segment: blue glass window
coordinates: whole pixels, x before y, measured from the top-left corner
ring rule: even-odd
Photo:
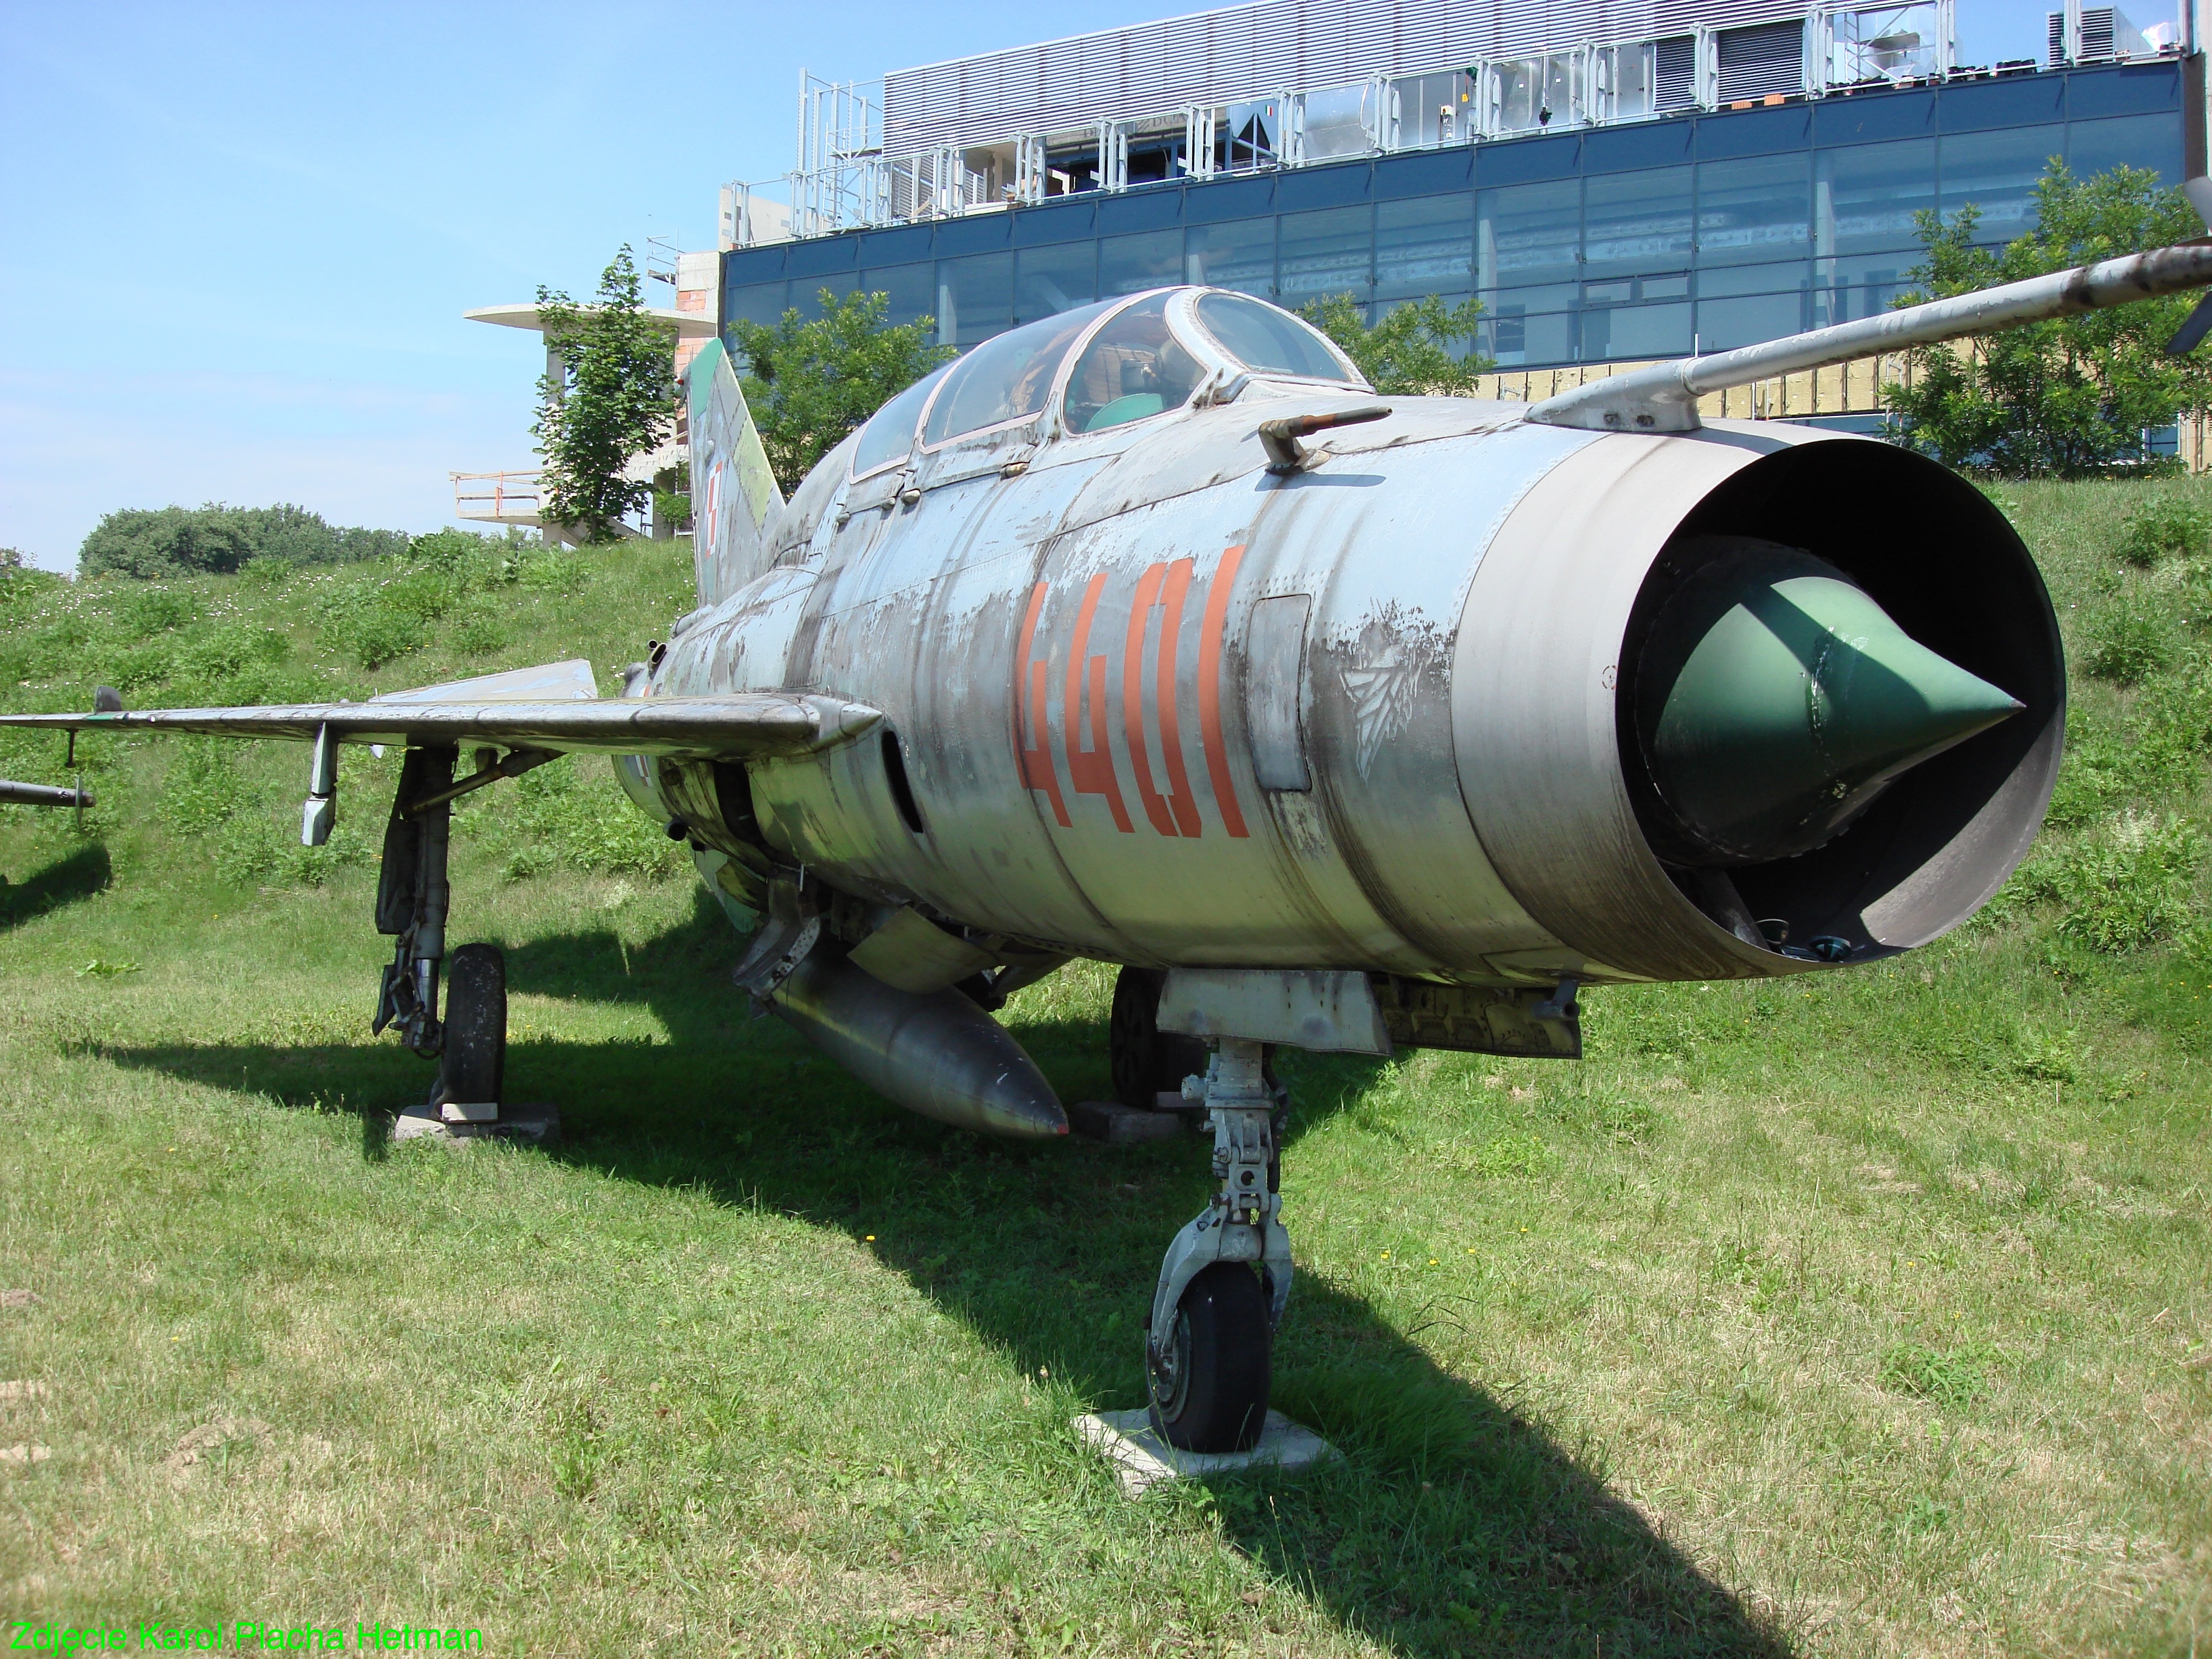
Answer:
[[[1821,262],[1814,296],[1814,326],[1866,318],[1889,310],[1897,298],[1914,287],[1910,275],[1923,257],[1918,250],[1851,255]]]
[[[1503,367],[1576,362],[1576,314],[1567,311],[1533,313],[1510,294],[1503,297],[1484,319],[1482,350]]]
[[[1006,248],[1010,243],[1009,216],[1002,213],[939,222],[934,230],[934,247],[939,258],[967,255]]]
[[[1581,357],[1586,362],[1677,356],[1689,354],[1692,343],[1692,307],[1686,301],[1672,303],[1586,307],[1581,316]]]
[[[1090,301],[1096,297],[1096,244],[1086,241],[1020,249],[1016,255],[1016,321],[1027,323]]]
[[[810,319],[821,316],[837,301],[857,289],[858,273],[848,271],[793,280],[789,285],[788,304]]]
[[[1593,129],[1583,139],[1583,165],[1585,174],[1660,167],[1691,160],[1692,122],[1680,119],[1653,123],[1638,123],[1619,127]]]
[[[1370,263],[1374,249],[1373,209],[1362,205],[1283,216],[1279,222],[1280,296],[1283,304],[1294,308],[1322,298],[1346,293],[1364,304],[1371,292]]]
[[[1255,218],[1273,211],[1273,178],[1263,176],[1219,181],[1186,193],[1183,218],[1187,224]]]
[[[1686,166],[1634,173],[1600,175],[1586,180],[1584,244],[1586,270],[1590,276],[1610,271],[1688,268],[1692,251],[1692,168]]]
[[[1464,191],[1440,197],[1419,198],[1380,203],[1375,210],[1376,296],[1380,301],[1419,298],[1431,294],[1464,294],[1472,287],[1474,198]]]
[[[1808,106],[1797,105],[1780,108],[1737,112],[1701,117],[1697,120],[1696,147],[1700,159],[1741,157],[1803,149],[1810,140],[1810,112]]]
[[[781,281],[728,289],[723,299],[723,326],[742,320],[763,325],[774,325],[780,318],[786,306],[786,284]]]
[[[1425,154],[1381,158],[1374,166],[1372,191],[1377,201],[1463,191],[1468,187],[1473,165],[1472,151],[1456,148]],[[1565,170],[1569,170],[1573,164],[1570,156]]]
[[[2075,72],[2068,77],[2068,113],[2074,119],[2179,110],[2180,102],[2182,67],[2177,61]]]
[[[1042,205],[1017,210],[1013,216],[1012,240],[1018,248],[1052,242],[1090,239],[1094,234],[1095,204],[1086,194],[1074,198],[1054,198]]]
[[[2034,222],[2033,187],[2045,173],[2050,158],[2064,155],[2065,129],[2054,125],[1947,134],[1941,139],[1939,158],[1942,210],[1947,220],[1970,201],[1982,209],[1976,240],[1986,243],[2008,243],[2025,232]]]
[[[1369,167],[1364,162],[1348,165],[1309,167],[1286,172],[1279,178],[1276,187],[1276,207],[1285,213],[1325,208],[1352,205],[1368,199],[1370,178]]]
[[[1701,299],[1697,307],[1698,349],[1705,352],[1727,349],[1778,338],[1802,330],[1806,302],[1802,294],[1793,293],[1713,300]]]
[[[786,274],[793,278],[811,279],[832,272],[851,273],[856,266],[857,236],[847,235],[791,243],[786,249]]]
[[[937,316],[939,341],[966,349],[1005,331],[1012,325],[1012,286],[1013,256],[1009,251],[937,262]]]
[[[1177,228],[1101,239],[1098,244],[1098,291],[1102,296],[1113,296],[1176,283],[1182,280],[1182,232]]]
[[[1822,257],[1917,247],[1915,213],[1936,208],[1936,140],[1923,138],[1815,152],[1815,251]]]
[[[928,260],[932,254],[932,228],[925,223],[868,233],[860,236],[860,262],[865,268]]]
[[[1814,106],[1814,140],[1816,145],[1831,146],[1912,137],[1931,133],[1936,130],[1936,93],[1933,90],[1884,91],[1830,96]]]
[[[1274,281],[1275,221],[1271,217],[1192,226],[1187,233],[1185,281],[1234,289],[1263,297],[1272,296]]]
[[[2089,177],[2122,165],[2154,169],[2167,185],[2179,184],[2183,170],[2181,119],[2178,114],[2155,114],[2070,123],[2068,131],[2068,162],[2076,178]]]
[[[1477,283],[1483,290],[1572,281],[1577,277],[1580,247],[1580,189],[1578,180],[1567,179],[1480,191],[1476,193]]]
[[[1944,86],[1939,95],[1938,119],[1945,133],[2004,128],[2062,118],[2066,76],[2036,75]]]
[[[1808,154],[1783,155],[1698,164],[1698,259],[1701,267],[1716,264],[1765,262],[1811,249],[1811,160]]]
[[[1156,230],[1180,224],[1183,193],[1177,189],[1139,190],[1098,204],[1097,225],[1103,234]]]
[[[888,296],[886,319],[892,325],[904,325],[933,314],[935,298],[932,264],[925,263],[868,269],[861,273],[860,286],[865,292],[881,292]]]
[[[1480,146],[1476,182],[1482,186],[1505,185],[1530,181],[1572,178],[1578,173],[1581,140],[1577,136],[1571,134]],[[1403,161],[1384,162],[1378,166],[1376,189],[1378,198],[1384,194],[1384,179],[1407,164]],[[1435,161],[1442,161],[1452,153],[1442,152],[1433,156],[1415,159]]]
[[[1803,258],[1747,265],[1700,267],[1698,278],[1698,297],[1709,299],[1736,295],[1796,292],[1806,286],[1810,275],[1808,264]]]

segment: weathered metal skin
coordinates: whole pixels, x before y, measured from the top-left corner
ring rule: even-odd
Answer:
[[[747,765],[758,852],[873,902],[918,904],[945,921],[1055,951],[1150,965],[1352,968],[1485,984],[1753,975],[1820,967],[1744,941],[1687,898],[1643,841],[1615,716],[1625,641],[1651,566],[1679,529],[1720,514],[1729,485],[1789,450],[1832,452],[1832,480],[1892,466],[1888,447],[1810,431],[1718,422],[1680,437],[1605,434],[1526,422],[1521,405],[1401,398],[1388,419],[1338,432],[1302,471],[1273,474],[1255,432],[1262,419],[1372,402],[1358,392],[1260,386],[1233,402],[1085,436],[1021,428],[957,443],[853,484],[842,452],[824,460],[774,530],[776,566],[685,627],[641,690],[673,697],[769,690],[816,692],[882,710],[884,738]],[[2032,708],[2011,734],[1970,741],[2011,757],[2002,807],[1976,831],[1957,824],[1917,865],[1788,910],[1869,951],[1915,943],[1963,919],[2009,870],[2047,799],[2060,719],[2051,629],[1997,679]],[[1993,513],[1973,523],[1965,484],[1901,457],[1957,533],[1948,554],[2014,591],[2011,605],[2032,627],[2049,607],[2018,544]],[[885,745],[895,745],[919,819],[902,809]],[[1887,926],[1859,912],[1885,900],[1912,914]]]

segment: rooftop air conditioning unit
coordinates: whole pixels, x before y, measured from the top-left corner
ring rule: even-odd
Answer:
[[[2080,41],[2074,62],[2108,61],[2116,58],[2148,54],[2151,49],[2142,34],[2117,7],[2087,7],[2080,11]],[[2069,61],[2065,40],[2065,15],[2063,11],[2047,14],[2048,64],[2056,68]]]

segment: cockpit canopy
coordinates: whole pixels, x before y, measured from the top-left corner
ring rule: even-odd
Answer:
[[[981,434],[1056,421],[1058,430],[1072,435],[1098,432],[1182,408],[1209,382],[1225,386],[1244,377],[1367,389],[1354,367],[1321,332],[1292,314],[1239,293],[1178,287],[1083,306],[994,337],[896,395],[868,421],[854,451],[853,477],[865,477],[905,460],[918,443],[925,451]]]

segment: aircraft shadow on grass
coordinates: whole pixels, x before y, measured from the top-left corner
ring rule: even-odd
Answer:
[[[112,864],[106,846],[94,842],[82,847],[44,867],[21,883],[0,882],[0,931],[11,930],[51,912],[80,902],[106,889],[112,878]]]
[[[911,1116],[852,1082],[775,1019],[753,1020],[726,974],[736,951],[726,923],[703,896],[692,920],[626,955],[611,931],[529,941],[507,950],[510,992],[646,1006],[670,1031],[672,1044],[516,1039],[508,1050],[507,1096],[559,1104],[565,1140],[549,1155],[629,1181],[704,1189],[874,1238],[877,1255],[1031,1372],[1043,1365],[1108,1409],[1143,1403],[1139,1328],[1166,1240],[1205,1203],[1209,1187],[1205,1142],[1193,1136],[1132,1148],[994,1143]],[[1336,1440],[1350,1455],[1334,1472],[1241,1477],[1213,1483],[1224,1526],[1243,1550],[1330,1608],[1341,1623],[1409,1654],[1588,1652],[1783,1655],[1789,1644],[1609,1492],[1598,1474],[1494,1394],[1446,1372],[1359,1297],[1307,1273],[1298,1280],[1277,1354],[1276,1402]],[[106,1057],[221,1087],[362,1114],[369,1156],[380,1156],[387,1115],[422,1097],[431,1078],[424,1061],[365,1036],[361,1046],[114,1048]],[[1023,1024],[1018,1034],[1066,1098],[1097,1097],[1107,1089],[1103,1021]],[[1318,1087],[1306,1123],[1329,1110]],[[1297,1113],[1286,1152],[1295,1168]]]

